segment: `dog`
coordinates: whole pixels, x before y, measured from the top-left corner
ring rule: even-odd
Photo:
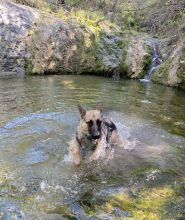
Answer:
[[[111,148],[112,144],[116,143],[117,135],[117,129],[115,124],[110,120],[103,117],[102,113],[102,109],[98,108],[94,110],[91,110],[87,111],[80,106],[78,106],[78,107],[81,117],[80,123],[76,131],[76,136],[70,143],[70,149],[72,153],[73,158],[73,162],[76,166],[80,165],[83,159],[87,156],[88,158],[88,162],[99,159],[101,157],[103,157],[104,153],[107,148]]]

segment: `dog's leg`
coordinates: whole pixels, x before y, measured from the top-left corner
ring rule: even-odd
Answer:
[[[99,159],[100,157],[104,157],[105,153],[105,150],[107,146],[107,133],[108,131],[106,127],[104,125],[104,129],[102,130],[102,134],[100,139],[98,141],[96,148],[93,153],[89,158],[89,161],[91,161]]]
[[[105,149],[104,144],[102,141],[103,140],[99,140],[98,144],[97,144],[96,148],[91,156],[90,156],[88,161],[90,162],[94,160],[98,160],[100,157],[101,156],[102,158],[105,153]]]
[[[73,162],[75,166],[79,166],[81,162],[81,157],[80,148],[79,144],[76,139],[73,139],[70,143],[70,147],[73,157]]]
[[[118,144],[119,140],[119,136],[118,135],[117,130],[114,130],[111,135],[111,143],[114,145]]]

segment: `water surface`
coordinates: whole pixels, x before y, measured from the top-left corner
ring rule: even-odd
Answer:
[[[45,77],[31,77],[23,79],[0,80],[0,219],[116,219],[183,219],[185,208],[184,194],[185,164],[185,93],[179,90],[151,84],[144,84],[134,81],[118,81],[107,78],[88,76],[49,76]],[[74,135],[80,118],[77,109],[79,103],[88,110],[100,105],[104,108],[104,115],[111,118],[116,123],[120,133],[129,140],[128,147],[115,149],[114,158],[108,161],[101,161],[91,164],[83,165],[79,168],[74,168],[68,153],[68,143]],[[155,200],[156,204],[151,203]]]

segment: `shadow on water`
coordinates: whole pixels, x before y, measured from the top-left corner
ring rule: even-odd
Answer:
[[[16,80],[0,81],[0,153],[0,219],[110,219],[183,219],[185,207],[184,196],[185,160],[185,141],[184,137],[185,125],[185,97],[182,91],[154,85],[146,85],[133,81],[116,81],[99,77],[81,76],[50,76],[46,77],[36,77]],[[100,103],[104,108],[104,114],[115,122],[121,136],[127,140],[125,147],[116,147],[113,159],[84,164],[78,168],[73,167],[68,150],[68,143],[71,139],[79,122],[79,117],[76,106],[79,103],[90,110]]]

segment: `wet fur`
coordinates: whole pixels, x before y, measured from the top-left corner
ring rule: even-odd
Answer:
[[[73,161],[74,165],[80,165],[85,156],[88,156],[88,162],[99,159],[103,156],[106,149],[111,147],[111,144],[116,143],[117,137],[116,127],[114,123],[110,120],[103,118],[101,109],[92,110],[88,111],[84,110],[83,108],[79,106],[79,110],[81,117],[80,123],[78,127],[77,126],[76,136],[70,143],[70,147],[73,157]]]

